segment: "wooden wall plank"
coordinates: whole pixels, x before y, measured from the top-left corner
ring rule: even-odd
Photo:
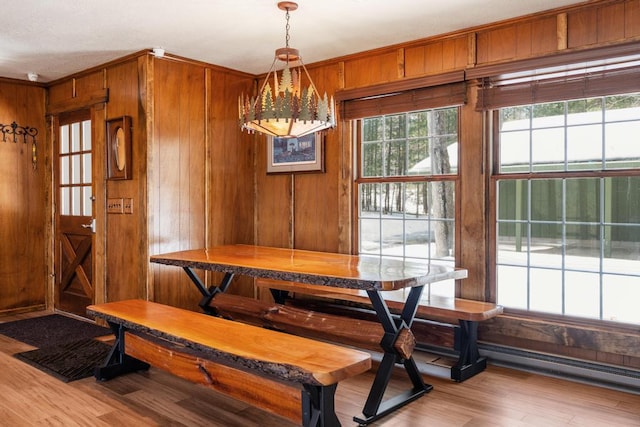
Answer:
[[[48,87],[47,91],[48,91],[49,104],[58,104],[63,102],[74,97],[74,82],[72,78],[67,80]]]
[[[436,74],[443,71],[445,67],[443,63],[444,61],[443,57],[444,51],[443,42],[439,40],[439,42],[427,44],[425,47],[425,57],[429,60],[425,60],[424,67],[424,74]]]
[[[625,3],[625,10],[624,17],[625,21],[624,25],[625,31],[625,38],[634,38],[640,36],[640,0],[630,0]]]
[[[82,76],[75,79],[75,97],[84,98],[89,94],[97,92],[100,90],[105,88],[105,80],[106,70],[97,70],[93,72]]]
[[[516,38],[515,42],[516,44],[516,57],[527,57],[531,56],[532,52],[532,22],[525,22],[525,23],[515,26],[515,30]]]
[[[567,15],[568,37],[568,48],[575,48],[587,46],[595,44],[597,41],[597,11],[593,8],[587,8],[569,12]]]
[[[615,3],[598,8],[597,20],[598,24],[597,29],[597,42],[600,44],[616,41],[624,39],[625,33],[624,17],[625,9],[625,3]]]
[[[94,266],[93,276],[92,280],[94,289],[94,303],[106,302],[107,277],[105,273],[107,269],[106,264],[107,255],[106,246],[107,239],[106,202],[106,188],[107,182],[103,179],[93,179],[93,217],[95,221],[96,232],[94,236],[92,261]],[[106,128],[105,124],[106,112],[106,105],[103,103],[94,107],[92,114],[92,143],[94,148],[93,152],[92,161],[93,177],[104,177],[106,172]]]
[[[415,77],[427,74],[434,74],[456,70],[463,69],[467,66],[468,56],[468,40],[466,35],[457,37],[449,38],[415,46],[405,48],[405,65],[406,73],[405,77]]]
[[[535,56],[543,55],[555,52],[558,48],[558,21],[556,16],[551,16],[543,19],[536,20],[531,23],[531,50],[530,55]]]
[[[240,93],[247,93],[252,89],[254,82],[252,78],[239,78],[229,73],[212,69],[210,73],[208,92],[211,103],[207,118],[209,129],[208,163],[209,167],[206,184],[207,190],[207,245],[215,245],[237,243],[253,244],[254,240],[254,211],[255,207],[254,184],[255,137],[241,132],[237,120],[237,101]],[[254,297],[253,279],[236,277],[230,291],[235,294]],[[213,283],[219,283],[222,275],[213,275]]]
[[[212,245],[235,243],[253,243],[254,235],[254,179],[253,168],[255,144],[255,138],[240,131],[237,121],[237,100],[240,93],[246,93],[253,87],[253,79],[240,79],[229,74],[213,70],[210,93],[212,101],[212,109],[209,117],[211,142],[210,147],[210,178],[207,183],[210,202],[208,210],[210,231],[209,240]]]
[[[425,65],[424,67],[425,59],[425,48],[424,44],[419,46],[409,47],[405,48],[405,76],[408,77],[416,76],[420,75],[424,73]]]
[[[448,46],[452,44],[455,51],[455,53],[452,58],[449,59],[445,56],[444,64],[446,69],[454,70],[463,69],[468,65],[469,51],[468,35],[465,34],[459,37],[451,39],[445,42],[445,52],[446,52],[452,49]]]
[[[138,63],[134,60],[115,65],[107,69],[107,79],[110,96],[104,117],[95,119],[95,127],[105,128],[105,120],[115,119],[126,115],[132,117],[133,134],[132,143],[132,180],[107,180],[106,185],[106,198],[132,198],[134,214],[106,214],[106,257],[107,261],[105,283],[107,300],[116,300],[132,298],[141,298],[146,296],[146,276],[144,268],[147,264],[147,252],[144,246],[146,233],[145,214],[146,204],[140,190],[141,184],[146,181],[146,145],[141,135],[140,129],[146,129],[145,120],[138,115]],[[107,149],[105,141],[96,141],[95,150],[105,153]]]
[[[477,46],[478,60],[478,64],[502,61],[517,58],[516,43],[516,26],[505,27],[479,32],[477,38],[478,48]]]
[[[344,61],[345,73],[345,88],[360,87],[385,82],[397,80],[397,54],[396,50],[390,50],[379,55],[373,56],[366,56]]]
[[[256,143],[256,180],[257,184],[255,200],[256,204],[256,244],[277,247],[292,247],[293,243],[292,186],[292,174],[274,174],[266,175],[267,137],[255,135]]]
[[[293,247],[303,249],[337,252],[339,248],[338,186],[340,174],[341,148],[339,144],[338,130],[329,130],[324,135],[325,173],[296,174],[294,178],[294,203],[293,210],[294,220]],[[324,93],[328,88],[337,87],[340,83],[340,68],[337,63],[332,66],[309,70],[311,77],[320,93]]]
[[[0,141],[0,246],[0,312],[29,308],[44,308],[46,301],[46,287],[49,281],[49,267],[46,263],[48,243],[46,239],[50,217],[47,209],[50,205],[47,189],[49,166],[45,163],[50,145],[47,139],[47,133],[44,108],[45,102],[45,89],[35,85],[4,82],[0,82],[0,123],[9,124],[15,121],[19,126],[35,127],[38,131],[37,140],[37,162],[35,170],[32,163],[32,143],[30,137],[26,144],[20,138],[15,144],[12,137],[8,135],[6,142]]]
[[[205,243],[205,162],[206,156],[204,143],[205,115],[205,72],[203,66],[163,59],[154,59],[154,113],[156,119],[154,123],[154,140],[150,142],[154,157],[152,191],[154,211],[150,213],[156,225],[154,230],[157,234],[149,236],[153,253],[160,253],[202,247]],[[196,307],[199,295],[196,289],[181,269],[162,268],[154,266],[153,292],[155,301],[191,309]]]

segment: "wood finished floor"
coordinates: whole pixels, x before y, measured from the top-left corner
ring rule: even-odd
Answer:
[[[14,353],[28,350],[32,347],[0,335],[0,426],[167,426],[284,427],[292,424],[202,387],[194,385],[153,368],[149,372],[129,374],[103,383],[90,378],[66,384],[12,357]],[[489,365],[486,371],[460,384],[426,375],[424,380],[434,385],[432,392],[372,425],[388,427],[455,426],[640,426],[640,396]],[[353,415],[359,414],[374,375],[367,373],[339,384],[336,399],[336,410],[343,426],[354,426]],[[390,386],[394,390],[406,383],[404,372],[392,379]],[[32,315],[0,317],[1,322]]]

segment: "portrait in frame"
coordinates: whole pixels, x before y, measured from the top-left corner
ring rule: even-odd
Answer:
[[[321,132],[316,132],[297,138],[288,138],[268,137],[267,142],[268,146],[267,151],[267,174],[280,173],[307,172],[324,172],[324,151],[323,136]]]

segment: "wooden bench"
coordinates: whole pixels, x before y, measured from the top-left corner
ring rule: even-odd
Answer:
[[[327,313],[319,313],[317,309],[307,310],[284,304],[287,296],[291,293],[312,295],[314,300],[321,300],[328,303],[339,302],[345,314],[345,302],[353,309],[371,309],[370,299],[362,291],[265,279],[256,279],[257,286],[271,290],[277,304],[269,306],[262,302],[242,300],[230,295],[219,295],[211,301],[210,307],[224,316],[301,335],[305,335],[379,351],[384,332],[371,314],[368,321],[366,315],[352,311],[349,316]],[[440,333],[438,345],[442,347],[451,347],[458,353],[458,359],[451,368],[451,379],[460,382],[486,369],[486,358],[480,356],[477,343],[477,331],[479,322],[495,317],[503,312],[502,307],[491,303],[464,299],[432,297],[428,303],[422,303],[418,306],[416,318],[425,320],[428,324],[414,323],[413,330],[424,328],[429,336]],[[398,313],[402,308],[402,302],[387,301],[390,311]],[[363,316],[359,319],[349,318],[358,314]],[[304,304],[301,306],[314,307],[314,304]],[[436,332],[439,327],[445,332]],[[327,308],[315,304],[320,309]],[[397,345],[410,344],[401,342]]]
[[[102,366],[96,368],[95,375],[97,380],[107,380],[121,374],[147,368],[151,365],[183,378],[208,387],[306,426],[340,426],[334,407],[334,396],[339,381],[367,371],[372,366],[369,353],[270,330],[143,300],[128,300],[89,306],[86,311],[90,316],[106,320],[116,336],[116,341],[109,355]]]

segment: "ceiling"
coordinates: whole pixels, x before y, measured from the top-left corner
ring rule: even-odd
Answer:
[[[285,12],[277,8],[277,0],[22,0],[3,2],[0,35],[0,76],[26,80],[29,72],[38,73],[38,81],[47,82],[96,66],[141,50],[161,47],[168,53],[255,74],[267,72],[273,60],[275,49],[285,45]],[[310,63],[454,31],[568,5],[585,2],[573,0],[298,0],[299,8],[290,14],[290,46],[298,48],[305,63]]]

